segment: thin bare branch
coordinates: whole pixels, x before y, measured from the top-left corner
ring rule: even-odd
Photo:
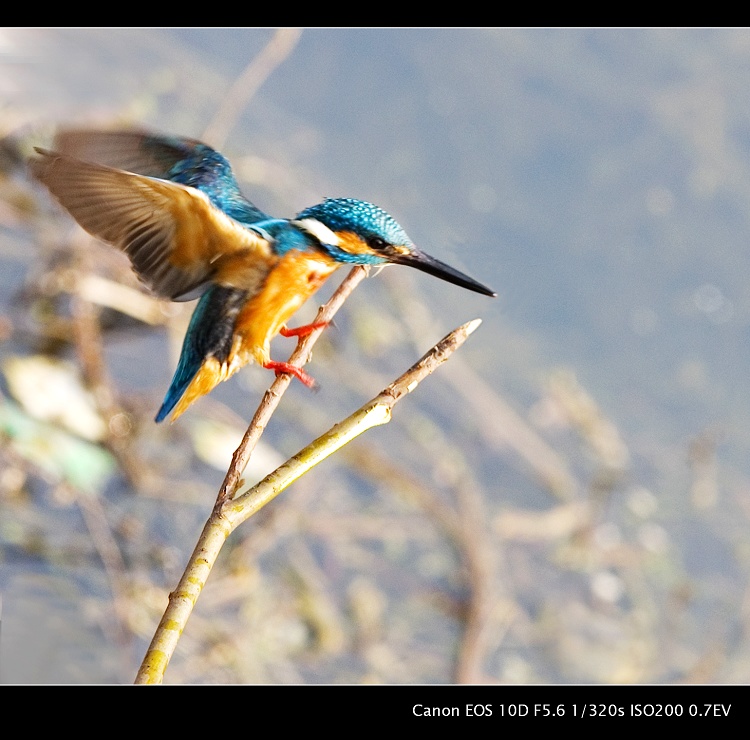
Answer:
[[[480,324],[481,320],[474,320],[456,329],[437,344],[405,373],[357,411],[302,450],[247,492],[236,499],[229,498],[225,483],[177,588],[170,596],[169,603],[136,678],[136,683],[161,683],[165,671],[199,595],[226,539],[236,527],[264,506],[310,469],[369,428],[389,422],[394,405],[451,356]],[[291,359],[298,362],[309,352],[309,342],[301,342]],[[246,456],[238,450],[230,467],[237,469]]]
[[[250,459],[253,450],[292,379],[291,375],[279,375],[264,396],[239,446],[233,456],[232,461],[218,495],[217,506],[221,506],[224,500],[233,496],[239,485],[241,477]],[[366,277],[369,271],[367,267],[360,266],[353,268],[326,304],[321,307],[312,324],[330,322],[335,314],[358,284]],[[323,331],[320,327],[302,338],[289,359],[289,363],[301,367],[309,360],[313,346]]]

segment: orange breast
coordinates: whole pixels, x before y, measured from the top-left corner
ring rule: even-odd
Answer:
[[[279,260],[267,274],[258,290],[241,311],[236,320],[233,347],[226,362],[221,364],[214,356],[206,359],[176,406],[172,415],[173,421],[179,416],[198,398],[209,393],[216,385],[227,379],[243,366],[252,361],[262,365],[270,361],[270,342],[289,319],[340,265],[325,255],[314,255],[292,251]]]
[[[293,250],[280,259],[268,275],[259,291],[253,296],[239,315],[236,324],[236,333],[240,341],[237,353],[242,366],[252,359],[262,365],[270,361],[270,342],[291,317],[341,264],[326,255],[305,253]]]

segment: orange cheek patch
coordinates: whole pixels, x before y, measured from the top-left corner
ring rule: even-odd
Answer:
[[[358,236],[352,232],[345,231],[341,232],[337,232],[337,234],[339,241],[338,247],[351,254],[372,254],[373,250]]]

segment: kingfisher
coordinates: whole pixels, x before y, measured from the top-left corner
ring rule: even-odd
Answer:
[[[315,382],[302,368],[271,360],[270,341],[278,334],[300,337],[322,326],[317,323],[290,329],[286,322],[335,270],[342,266],[400,264],[410,266],[457,285],[491,297],[496,292],[418,249],[393,217],[374,204],[351,198],[328,198],[288,219],[268,216],[242,194],[227,158],[200,140],[139,130],[104,131],[67,129],[56,134],[52,150],[38,148],[30,161],[31,172],[89,234],[124,251],[141,281],[157,296],[179,302],[199,298],[188,327],[174,376],[154,421],[175,420],[195,401],[252,361],[278,374],[291,373],[310,388]]]

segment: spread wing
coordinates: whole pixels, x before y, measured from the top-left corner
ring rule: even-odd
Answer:
[[[141,175],[83,161],[59,153],[37,149],[39,156],[32,159],[30,164],[33,175],[44,184],[84,229],[94,236],[119,248],[128,255],[138,275],[157,295],[174,300],[188,300],[203,291],[214,275],[222,258],[244,253],[248,259],[268,260],[272,251],[268,241],[215,206],[203,191],[174,182]]]
[[[161,179],[170,179],[170,172],[177,163],[190,157],[203,145],[199,141],[183,137],[167,137],[136,130],[116,130],[112,131],[79,129],[63,129],[56,134],[53,146],[54,151],[78,159]]]
[[[136,130],[115,130],[63,129],[55,136],[53,150],[73,158],[193,187],[205,193],[213,204],[236,220],[247,225],[270,218],[242,195],[227,158],[211,147],[195,139]]]

